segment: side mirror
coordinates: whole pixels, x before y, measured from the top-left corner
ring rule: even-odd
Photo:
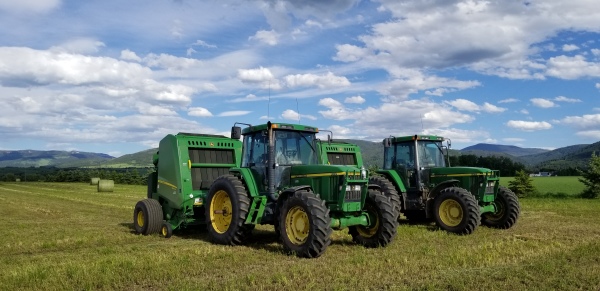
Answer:
[[[231,139],[234,139],[239,140],[241,137],[241,127],[235,126],[231,128]]]
[[[391,140],[390,138],[387,138],[383,139],[383,144],[384,148],[388,148],[391,147]]]
[[[332,136],[328,134],[327,136],[328,144],[331,144],[332,140],[331,137]]]
[[[451,147],[451,140],[449,139],[445,140],[447,141],[447,146],[449,150]]]

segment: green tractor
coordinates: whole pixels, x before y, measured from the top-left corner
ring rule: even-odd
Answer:
[[[186,221],[195,218],[194,222],[204,222],[212,241],[219,244],[237,245],[245,242],[257,224],[269,224],[274,226],[286,252],[309,258],[319,257],[331,242],[331,231],[348,228],[354,242],[369,247],[385,246],[391,242],[396,234],[397,214],[392,202],[379,191],[378,187],[369,188],[366,172],[354,166],[324,165],[319,163],[316,140],[317,127],[271,122],[254,126],[248,124],[244,129],[234,124],[231,138],[224,141],[232,158],[225,160],[215,160],[211,167],[209,160],[205,165],[189,161],[185,147],[179,150],[180,156],[164,171],[170,171],[173,167],[186,166],[189,170],[199,167],[227,169],[210,182],[210,186],[198,189],[193,184],[190,195],[176,183],[193,183],[193,179],[203,179],[203,172],[197,176],[186,174],[167,182],[175,186],[170,193],[152,195],[153,204],[161,206],[169,195],[180,195],[185,200],[192,199],[197,207],[191,207],[193,214],[186,214]],[[162,152],[159,147],[160,160],[158,164],[158,184],[163,187],[161,183]],[[243,134],[243,148],[239,156],[237,150],[237,144]],[[144,223],[145,215],[141,219],[135,214],[141,211],[134,212],[134,223]],[[160,218],[167,225],[174,225],[164,213]]]
[[[330,139],[328,141],[324,141],[318,140],[318,146],[319,156],[321,160],[321,163],[331,165],[351,165],[360,168],[364,167],[363,163],[362,156],[360,149],[357,145],[345,142],[338,141],[334,141]]]
[[[221,176],[229,173],[229,168],[240,166],[242,146],[241,141],[228,138],[224,136],[186,133],[179,133],[175,135],[169,134],[160,141],[158,153],[154,155],[153,160],[155,171],[148,176],[148,182],[147,199],[139,201],[134,208],[134,226],[137,233],[146,235],[159,232],[168,239],[175,229],[205,224],[204,204],[205,198],[214,180]]]
[[[416,221],[435,221],[440,228],[456,234],[470,234],[481,224],[494,228],[507,229],[511,227],[517,222],[520,212],[520,206],[516,195],[509,189],[499,185],[499,171],[485,168],[467,167],[450,167],[448,151],[451,141],[447,139],[447,146],[443,145],[444,138],[431,135],[413,135],[415,136],[393,137],[384,139],[384,167],[370,178],[370,183],[378,184],[386,195],[397,196],[395,208],[409,220]]]

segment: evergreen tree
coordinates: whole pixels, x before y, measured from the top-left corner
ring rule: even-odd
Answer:
[[[593,152],[586,171],[580,173],[582,177],[578,180],[586,186],[586,189],[580,194],[584,198],[588,198],[592,199],[600,196],[600,156],[598,156]]]
[[[509,182],[509,189],[513,191],[518,197],[524,197],[529,194],[531,194],[537,191],[533,185],[532,180],[528,173],[523,170],[518,170],[515,174],[514,180]]]

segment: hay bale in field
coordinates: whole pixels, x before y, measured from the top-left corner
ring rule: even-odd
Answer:
[[[16,180],[15,178],[15,182],[21,182],[21,179],[17,178]]]
[[[98,190],[98,192],[113,192],[114,188],[114,181],[112,180],[99,180],[97,188]]]
[[[98,185],[98,183],[100,180],[101,179],[97,177],[93,177],[92,179],[91,177],[90,185]]]

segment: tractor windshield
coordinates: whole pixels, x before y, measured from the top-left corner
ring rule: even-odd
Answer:
[[[437,141],[424,141],[422,140],[417,142],[418,151],[419,166],[426,168],[441,167],[445,167],[445,162],[444,155],[441,149],[442,147],[441,142]]]
[[[318,163],[317,156],[314,148],[315,134],[297,131],[279,130],[274,131],[275,145],[275,153],[276,163],[280,165],[312,165]]]

